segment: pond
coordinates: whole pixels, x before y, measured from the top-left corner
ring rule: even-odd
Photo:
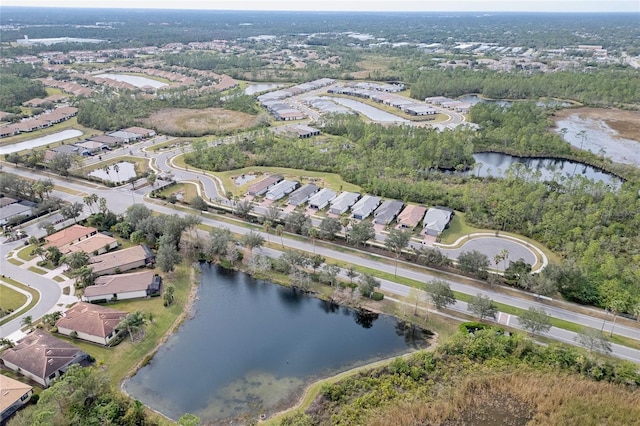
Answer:
[[[101,168],[93,170],[88,176],[96,177],[103,180],[113,182],[115,183],[128,181],[131,177],[136,177],[136,172],[134,164],[129,162],[120,162],[116,164],[109,166],[108,173]],[[116,173],[115,167],[117,165],[118,170]]]
[[[577,114],[573,114],[568,117],[556,121],[556,129],[566,142],[579,149],[589,151],[597,155],[602,155],[609,158],[614,162],[633,165],[640,166],[640,142],[633,140],[619,137],[617,132],[613,129],[603,120],[598,120],[591,118],[581,117]]]
[[[390,123],[409,123],[409,120],[404,119],[395,115],[355,100],[337,97],[322,97],[322,99],[329,99],[334,102],[347,107],[365,116],[375,122]]]
[[[272,90],[279,88],[283,86],[282,84],[274,83],[261,83],[257,84],[251,84],[245,88],[244,93],[248,95],[253,95],[255,94]]]
[[[113,74],[107,73],[98,75],[96,77],[106,78],[117,81],[125,82],[130,84],[136,87],[140,87],[149,86],[157,89],[163,87],[168,86],[168,84],[149,78],[140,76],[124,74]]]
[[[252,174],[244,174],[233,178],[233,179],[236,186],[241,186],[256,179],[257,176]]]
[[[70,129],[21,142],[0,147],[0,155],[3,155],[13,153],[46,145],[72,138],[80,136],[84,133],[80,130]]]
[[[201,282],[191,316],[161,348],[151,362],[125,383],[125,389],[130,395],[175,420],[186,412],[196,414],[206,423],[229,423],[230,419],[252,420],[263,414],[268,415],[294,405],[309,383],[359,365],[408,352],[414,345],[405,328],[390,317],[372,314],[358,315],[356,311],[301,294],[291,289],[252,278],[246,274],[203,264]]]
[[[540,172],[540,180],[555,180],[561,177],[571,177],[579,175],[597,182],[602,182],[613,187],[618,187],[621,183],[620,179],[612,175],[601,170],[585,164],[568,160],[549,158],[530,158],[520,157],[499,153],[477,153],[473,155],[476,162],[475,168],[464,173],[468,175],[474,175],[482,177],[492,176],[501,178],[506,176],[507,170],[513,165],[519,163],[524,165],[530,170],[534,172]]]

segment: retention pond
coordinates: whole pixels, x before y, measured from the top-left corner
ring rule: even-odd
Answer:
[[[125,389],[130,395],[174,420],[187,412],[196,414],[207,424],[247,422],[292,406],[309,383],[367,363],[405,353],[426,342],[422,332],[411,331],[391,317],[360,312],[307,296],[288,288],[255,279],[244,273],[230,271],[204,264],[202,268],[202,278],[192,315],[156,354],[152,361],[125,383]]]

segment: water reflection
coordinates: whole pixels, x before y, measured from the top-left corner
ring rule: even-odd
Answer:
[[[394,318],[365,311],[357,311],[313,298],[298,291],[251,278],[246,274],[228,271],[204,264],[202,268],[201,281],[193,317],[186,321],[159,351],[151,362],[125,383],[125,389],[133,396],[173,419],[177,419],[186,412],[196,413],[206,424],[237,419],[248,423],[263,413],[271,413],[292,405],[309,382],[376,360],[401,354],[426,343],[425,335],[413,331],[400,335]]]

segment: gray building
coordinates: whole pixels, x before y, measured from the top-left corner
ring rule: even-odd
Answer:
[[[425,216],[423,221],[425,234],[428,235],[437,236],[445,230],[451,219],[452,214],[452,210],[450,209],[439,207],[435,207],[433,208],[429,208]]]
[[[292,193],[289,198],[288,204],[297,206],[305,203],[314,194],[320,189],[317,185],[310,183],[304,185]]]
[[[270,199],[268,200],[276,201],[282,198],[288,194],[292,192],[297,188],[299,184],[297,181],[293,181],[283,180],[271,188],[267,193],[265,198]]]
[[[331,201],[330,213],[338,215],[341,215],[348,211],[350,207],[354,205],[360,197],[360,193],[343,192]]]
[[[309,198],[309,207],[315,209],[320,210],[327,206],[331,200],[333,200],[336,196],[335,192],[327,188],[324,188]]]
[[[283,179],[283,177],[279,175],[271,175],[262,179],[258,182],[250,186],[248,190],[247,194],[251,196],[259,196],[264,194]]]
[[[364,195],[357,203],[353,205],[352,210],[352,218],[359,220],[363,220],[373,213],[373,211],[377,208],[381,201],[381,198],[379,197],[368,195]]]
[[[403,202],[395,200],[385,200],[375,212],[374,215],[374,223],[378,224],[387,225],[391,223],[400,212],[404,206]]]

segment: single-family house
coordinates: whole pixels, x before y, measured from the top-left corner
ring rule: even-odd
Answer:
[[[66,245],[86,239],[93,235],[97,234],[98,230],[92,227],[87,227],[75,224],[71,226],[45,237],[46,242],[44,246],[45,249],[51,246],[55,246],[59,249]]]
[[[0,424],[4,425],[7,419],[10,417],[19,409],[29,401],[33,393],[33,387],[11,378],[0,374]]]
[[[303,204],[314,194],[320,189],[318,186],[312,183],[304,185],[290,194],[288,204],[297,206]]]
[[[299,182],[295,181],[283,180],[271,188],[267,193],[265,197],[266,198],[273,201],[277,201],[293,191],[299,186]]]
[[[377,208],[381,201],[380,197],[369,195],[365,195],[355,204],[353,206],[351,210],[353,218],[359,220],[363,220],[367,218]]]
[[[13,204],[18,203],[19,200],[11,197],[4,196],[0,196],[0,208]]]
[[[94,284],[85,288],[83,299],[88,302],[107,300],[121,300],[137,298],[142,298],[159,295],[162,283],[162,278],[153,271],[142,271],[133,273],[101,276],[96,279]]]
[[[91,255],[99,255],[118,247],[118,241],[112,237],[101,233],[97,233],[85,239],[67,244],[59,248],[62,253],[65,254],[81,251]]]
[[[89,258],[89,266],[97,276],[125,272],[137,268],[146,266],[155,263],[155,256],[151,250],[145,245],[138,245],[132,247],[103,254]]]
[[[424,227],[424,231],[426,235],[437,236],[445,230],[451,219],[452,213],[453,213],[451,209],[437,206],[433,208],[429,208],[427,212],[424,217],[423,223]]]
[[[123,144],[125,142],[120,138],[104,134],[102,135],[98,135],[88,138],[88,140],[93,141],[99,142],[106,146],[110,148],[113,148]]]
[[[87,140],[85,141],[76,143],[75,146],[79,147],[81,152],[83,152],[87,151],[91,153],[97,153],[101,151],[106,146],[102,143],[94,140]]]
[[[10,125],[6,126],[4,126],[0,127],[0,138],[3,138],[12,136],[17,134],[18,130],[14,127]]]
[[[20,201],[21,202],[12,203],[2,207],[0,207],[0,226],[5,225],[13,220],[17,220],[21,217],[28,217],[32,215],[34,210],[33,202],[31,203]]]
[[[309,199],[309,207],[318,210],[320,210],[327,206],[331,200],[332,200],[336,197],[336,193],[332,190],[327,188],[323,188],[318,192],[312,195]]]
[[[279,175],[270,175],[253,184],[249,186],[247,194],[251,196],[259,196],[264,194],[275,185],[281,181],[282,181],[283,177]]]
[[[417,104],[411,104],[403,108],[403,111],[411,115],[418,116],[432,115],[436,114],[436,110],[430,106]]]
[[[360,197],[360,193],[348,192],[343,192],[332,200],[330,204],[331,206],[329,210],[331,214],[341,215],[348,211],[358,200]]]
[[[139,134],[120,130],[121,131],[117,131],[109,133],[108,132],[108,136],[110,136],[121,139],[124,143],[130,143],[138,140],[142,138],[143,137]]]
[[[81,363],[88,359],[88,355],[76,347],[41,330],[35,330],[17,343],[15,347],[5,350],[0,357],[6,367],[23,375],[45,387],[49,386],[53,380],[61,376],[71,365]]]
[[[275,127],[273,129],[274,133],[278,135],[286,135],[304,139],[319,135],[321,130],[307,125],[299,124],[295,125],[290,125]]]
[[[426,211],[427,211],[426,207],[415,205],[407,205],[402,211],[399,215],[397,220],[400,228],[409,229],[414,229],[418,225],[425,215]]]
[[[128,127],[130,128],[123,129],[123,131],[140,135],[143,138],[156,136],[156,132],[153,130],[140,127]]]
[[[403,202],[396,200],[386,200],[374,211],[374,223],[378,224],[387,225],[391,223],[400,212],[404,206]]]
[[[122,311],[85,302],[78,302],[65,312],[61,318],[56,322],[56,326],[60,334],[69,336],[74,332],[78,338],[103,345],[107,345],[116,337],[118,332],[117,328],[121,321],[127,316],[127,312]]]

